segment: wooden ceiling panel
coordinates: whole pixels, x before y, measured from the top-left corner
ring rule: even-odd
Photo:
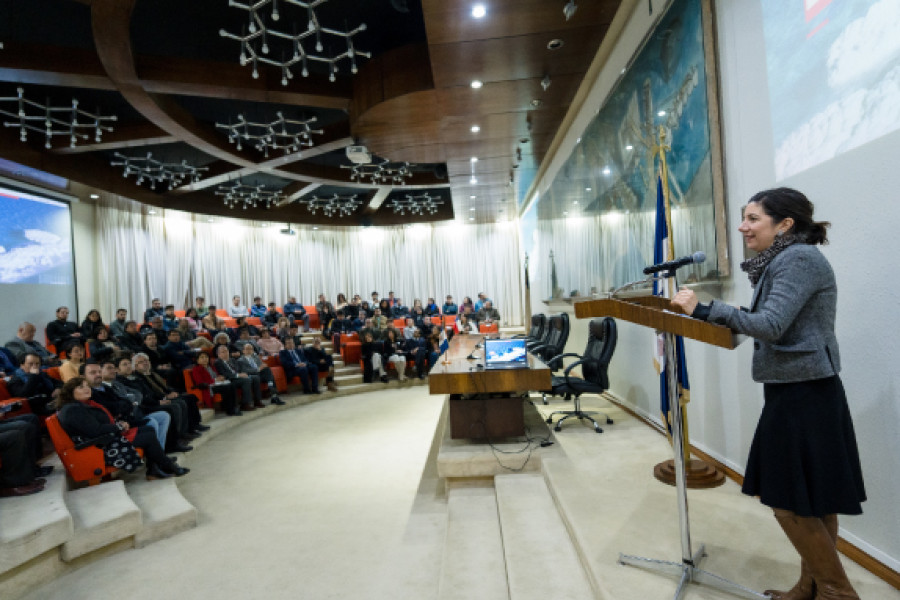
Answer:
[[[556,31],[583,27],[587,24],[607,24],[611,22],[620,4],[620,0],[586,0],[579,2],[577,13],[567,22],[562,9],[565,3],[545,0],[494,0],[484,3],[487,8],[486,16],[478,20],[471,15],[473,1],[469,0],[423,0],[422,4],[429,45],[534,34],[546,31]]]
[[[480,115],[533,110],[532,100],[539,100],[542,108],[564,107],[569,105],[581,80],[581,76],[571,75],[564,75],[553,79],[551,86],[546,92],[542,89],[539,79],[515,80],[484,84],[482,89],[476,90],[466,87],[443,88],[437,91],[438,101],[442,116],[454,116]]]
[[[540,78],[548,74],[552,77],[565,74],[583,75],[607,29],[605,25],[595,25],[571,30],[543,32],[530,35],[447,44],[437,44],[429,47],[434,75],[434,81],[437,88],[460,86],[469,86],[474,78],[486,83],[518,79]],[[559,38],[565,42],[560,49],[552,51],[547,48],[548,41]]]

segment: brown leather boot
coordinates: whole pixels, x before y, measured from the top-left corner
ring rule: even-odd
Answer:
[[[771,596],[773,600],[814,600],[816,593],[816,586],[808,565],[805,560],[801,559],[801,571],[800,578],[796,584],[788,591],[773,590],[765,590],[764,593]],[[830,537],[835,545],[838,537],[838,519],[836,514],[823,516],[822,520]]]
[[[808,517],[800,517],[788,511],[776,510],[776,518],[785,533],[799,554],[814,582],[815,591],[814,600],[860,600],[849,581],[840,561],[831,532],[836,536],[837,526],[837,519]]]
[[[332,392],[336,392],[338,389],[335,383],[333,381],[327,383],[327,389]]]

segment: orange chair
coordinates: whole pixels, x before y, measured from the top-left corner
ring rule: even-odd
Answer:
[[[89,485],[99,484],[103,478],[118,470],[105,464],[103,449],[91,446],[79,450],[75,448],[75,444],[59,423],[55,414],[46,418],[47,429],[59,457],[66,471],[75,482],[82,482],[87,481]],[[137,449],[138,454],[143,455],[143,450]]]
[[[309,327],[312,329],[319,329],[321,326],[319,319],[318,313],[314,305],[310,306],[303,305],[310,319]]]
[[[25,398],[16,397],[12,397],[6,386],[6,381],[0,377],[0,405],[7,405],[16,403],[16,402],[20,403],[20,407],[12,411],[5,413],[4,417],[8,418],[21,415],[28,414],[32,412],[29,404]]]
[[[59,367],[48,367],[45,371],[48,376],[56,380],[61,381],[60,371]]]
[[[175,310],[174,313],[177,318],[184,318],[186,315],[186,310]]]
[[[250,325],[252,325],[258,327],[262,327],[262,322],[260,317],[247,317],[246,322]]]
[[[185,369],[183,373],[186,389],[187,392],[196,396],[201,406],[205,406],[208,408],[214,408],[222,402],[221,394],[216,394],[212,396],[212,400],[213,406],[207,406],[204,402],[202,391],[198,388],[195,387],[192,377],[190,369]]]
[[[358,334],[354,333],[350,334],[341,334],[340,337],[339,351],[341,355],[342,359],[345,364],[351,364],[360,360],[361,354],[361,343]]]
[[[496,322],[489,324],[479,324],[479,333],[499,333],[499,326]]]
[[[398,329],[402,329],[404,326],[405,328],[406,320],[403,318],[397,318],[392,321],[393,327]]]
[[[431,321],[433,325],[440,325],[442,322],[442,317],[440,316],[431,316]]]
[[[284,370],[277,355],[262,357],[263,362],[271,369],[276,384],[276,388],[279,393],[286,393],[288,390],[288,384]],[[299,377],[292,378],[298,382],[299,382]]]
[[[229,317],[229,315],[227,309],[224,309],[220,308],[216,310],[216,315],[221,318],[225,318]]]

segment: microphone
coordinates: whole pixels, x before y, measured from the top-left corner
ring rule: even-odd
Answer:
[[[663,271],[669,271],[674,270],[686,265],[696,263],[703,263],[706,259],[705,253],[701,251],[697,251],[691,255],[674,260],[665,262],[647,267],[643,269],[643,273],[647,275]]]

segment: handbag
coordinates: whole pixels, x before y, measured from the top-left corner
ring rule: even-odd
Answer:
[[[131,442],[122,436],[117,436],[113,440],[103,447],[105,464],[108,466],[124,470],[131,474],[144,464],[142,459],[138,454]]]

